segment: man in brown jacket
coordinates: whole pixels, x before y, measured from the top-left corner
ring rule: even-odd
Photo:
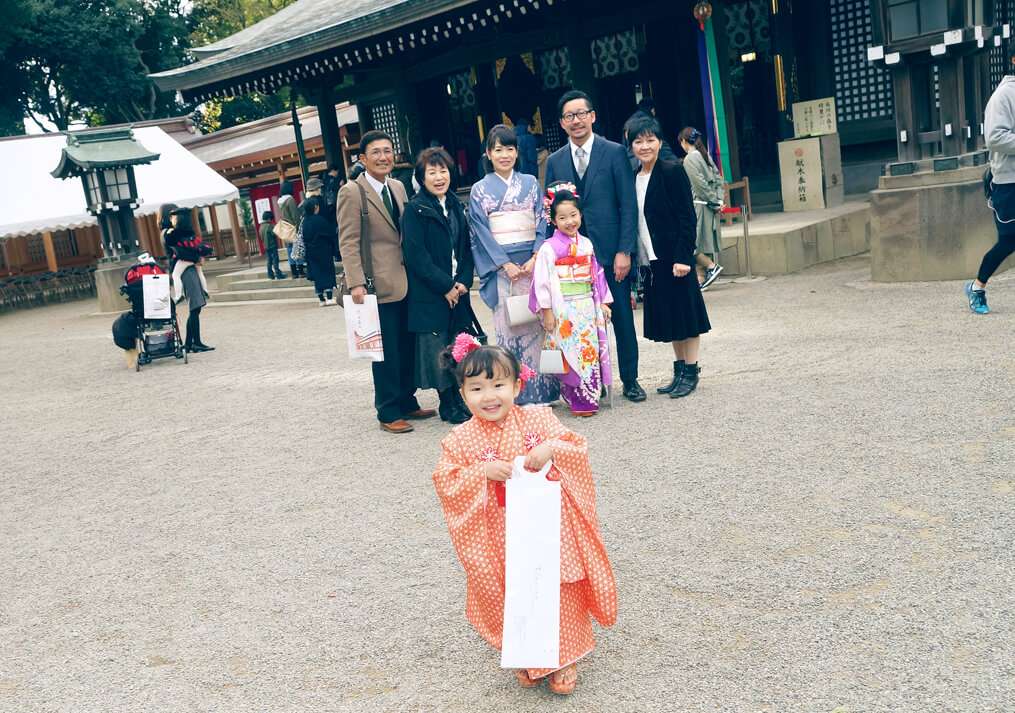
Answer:
[[[392,433],[407,433],[414,429],[408,421],[433,417],[437,413],[431,409],[422,409],[415,397],[414,373],[415,341],[408,329],[407,300],[408,283],[403,261],[400,230],[401,215],[407,200],[405,188],[399,181],[389,179],[395,160],[393,142],[389,135],[381,131],[368,131],[361,139],[361,156],[366,168],[364,173],[340,189],[338,204],[339,237],[346,282],[356,303],[361,303],[367,294],[368,279],[373,286],[378,300],[384,360],[372,364],[377,415],[382,429]],[[369,246],[372,263],[372,275],[365,275],[361,250],[361,208],[364,194],[367,198],[368,234],[365,243]]]

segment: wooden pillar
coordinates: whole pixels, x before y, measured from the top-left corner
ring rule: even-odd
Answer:
[[[47,231],[42,233],[47,265],[47,269],[51,272],[56,272],[58,269],[58,265],[52,233],[53,232]]]
[[[918,138],[918,129],[915,118],[912,77],[912,68],[907,65],[894,65],[891,70],[895,101],[896,137],[899,161],[919,160],[921,156]],[[903,143],[900,136],[904,130],[907,135],[907,141]]]
[[[213,205],[208,207],[211,220],[213,240],[216,247],[216,254],[219,259],[223,259],[225,255],[222,245],[219,222],[218,221],[216,206]]]
[[[318,92],[316,98],[322,138],[326,161],[328,166],[342,167],[342,147],[337,117],[333,87],[329,84],[321,87]]]
[[[155,250],[152,254],[159,257],[165,256],[166,251],[162,239],[158,216],[155,214],[149,214],[146,218],[150,232],[154,238],[154,246]]]
[[[965,153],[965,129],[966,121],[964,64],[965,57],[947,58],[939,64],[940,108],[943,155],[954,156]],[[949,124],[951,129],[950,136],[947,130]]]
[[[11,262],[10,253],[8,246],[10,241],[7,239],[0,239],[0,250],[2,252],[6,275],[13,275],[13,267]]]
[[[233,239],[238,258],[247,258],[247,248],[245,240],[245,236],[241,234],[240,222],[236,200],[232,200],[228,204],[230,224]]]

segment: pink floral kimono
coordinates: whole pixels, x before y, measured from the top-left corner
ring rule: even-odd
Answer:
[[[598,401],[604,386],[611,386],[612,378],[607,331],[602,306],[613,301],[602,269],[595,256],[591,241],[579,234],[574,239],[557,230],[540,248],[537,254],[530,296],[530,309],[537,314],[542,309],[551,309],[556,318],[557,327],[554,333],[546,335],[544,349],[562,351],[566,373],[557,376],[561,382],[561,395],[575,414],[586,415],[598,412]]]

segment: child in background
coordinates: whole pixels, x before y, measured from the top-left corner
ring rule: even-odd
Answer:
[[[267,210],[262,213],[260,229],[260,237],[265,247],[268,279],[284,279],[285,275],[281,271],[279,266],[278,247],[278,241],[274,233],[273,228],[274,215],[271,210]]]
[[[602,626],[613,626],[617,613],[617,595],[613,574],[599,531],[595,505],[595,491],[585,438],[566,429],[547,406],[518,406],[514,403],[532,369],[523,368],[512,354],[500,346],[482,346],[469,335],[460,335],[452,348],[456,376],[472,419],[456,428],[442,442],[442,456],[433,478],[453,543],[467,576],[466,617],[481,636],[499,651],[502,643],[505,589],[505,481],[510,478],[514,457],[526,456],[525,468],[536,472],[552,460],[553,466],[548,477],[561,482],[561,557],[559,666],[553,669],[519,669],[515,672],[521,687],[537,687],[545,677],[552,692],[564,695],[574,692],[577,680],[576,662],[595,648],[590,613]]]
[[[561,383],[561,395],[576,416],[594,416],[598,411],[598,403],[603,387],[612,384],[607,328],[611,315],[612,296],[590,240],[578,232],[582,222],[580,199],[572,183],[556,183],[548,189],[544,200],[548,219],[557,227],[552,236],[546,240],[537,252],[529,304],[531,311],[540,315],[546,335],[544,349],[562,351],[565,373],[558,376]]]

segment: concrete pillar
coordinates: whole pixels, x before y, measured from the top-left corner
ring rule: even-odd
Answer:
[[[121,312],[129,309],[129,303],[119,291],[124,279],[124,273],[131,265],[130,261],[105,264],[98,268],[95,274],[98,307],[98,311],[102,313]]]
[[[43,242],[47,264],[47,269],[51,272],[58,272],[58,265],[52,233],[53,232],[47,231],[43,233]]]

